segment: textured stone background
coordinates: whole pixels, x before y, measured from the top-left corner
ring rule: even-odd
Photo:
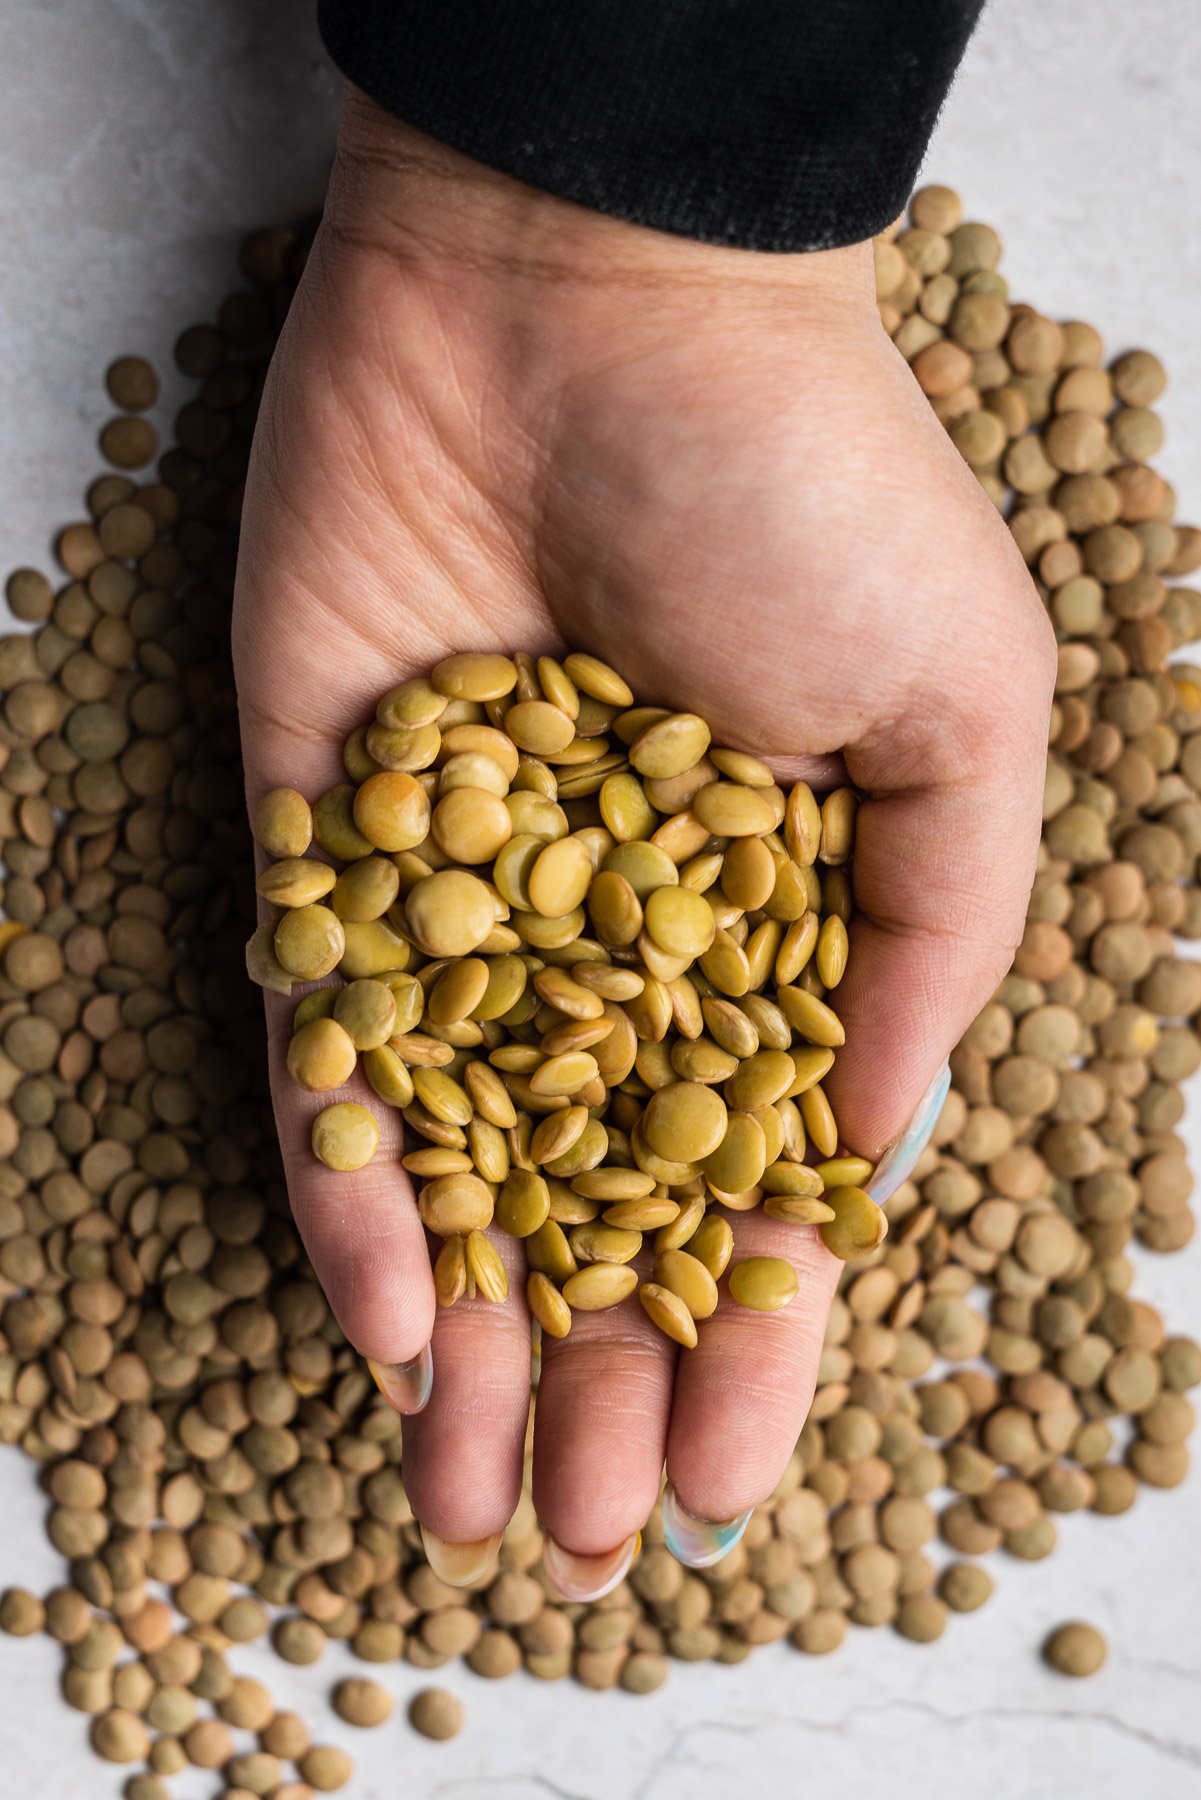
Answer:
[[[360,1756],[355,1796],[599,1800],[707,1800],[780,1791],[843,1800],[868,1792],[909,1800],[940,1790],[952,1800],[1030,1800],[1089,1791],[1097,1800],[1186,1800],[1201,1793],[1201,1586],[1195,1478],[1185,1494],[1146,1495],[1124,1520],[1067,1519],[1056,1557],[1037,1568],[1003,1563],[996,1600],[927,1650],[862,1631],[829,1663],[766,1650],[738,1669],[676,1668],[667,1689],[649,1702],[521,1680],[492,1687],[453,1667],[444,1678],[466,1697],[471,1727],[454,1745],[432,1747],[396,1725],[354,1741],[323,1704],[341,1656],[302,1672],[246,1652],[237,1660]],[[0,0],[9,74],[0,122],[0,543],[3,565],[44,561],[53,527],[79,512],[81,488],[98,466],[90,443],[108,411],[100,376],[112,354],[139,349],[165,363],[179,327],[208,313],[230,285],[239,233],[317,205],[329,159],[338,92],[303,0]],[[1195,0],[993,0],[928,156],[928,176],[960,186],[970,211],[1001,229],[1012,288],[1050,312],[1093,320],[1115,347],[1143,342],[1164,355],[1172,374],[1164,467],[1192,517],[1201,514],[1201,236],[1195,226],[1201,191],[1201,45]],[[89,1758],[83,1721],[56,1697],[57,1657],[47,1642],[0,1640],[0,1800],[35,1791],[51,1800],[118,1794],[122,1779]],[[42,1502],[24,1458],[0,1453],[0,1580],[50,1585],[60,1572],[40,1533]],[[1041,1669],[1034,1649],[1049,1627],[1072,1615],[1090,1617],[1110,1634],[1114,1654],[1100,1678],[1072,1686]],[[1166,1261],[1144,1258],[1139,1285],[1179,1330],[1199,1328],[1201,1249]],[[423,1683],[404,1666],[387,1674],[401,1697]],[[177,1785],[183,1800],[215,1791],[209,1779]]]

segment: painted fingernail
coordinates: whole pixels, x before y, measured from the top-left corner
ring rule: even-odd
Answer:
[[[497,1533],[480,1540],[456,1543],[443,1539],[421,1525],[421,1536],[428,1561],[435,1575],[449,1586],[469,1587],[489,1577],[494,1570],[503,1534]]]
[[[430,1399],[433,1381],[432,1349],[428,1343],[416,1357],[407,1362],[391,1364],[365,1359],[370,1373],[379,1391],[391,1406],[401,1415],[412,1415],[422,1411]]]
[[[695,1517],[683,1507],[670,1481],[665,1488],[662,1504],[662,1522],[665,1544],[678,1561],[691,1568],[707,1568],[721,1561],[741,1539],[752,1515],[753,1507],[722,1523]]]
[[[548,1535],[544,1538],[543,1565],[546,1575],[564,1600],[574,1603],[589,1603],[600,1599],[612,1591],[625,1577],[641,1545],[641,1533],[636,1531],[614,1550],[594,1555],[579,1555],[566,1550]]]
[[[944,1063],[922,1098],[908,1127],[894,1145],[886,1152],[864,1190],[879,1204],[883,1205],[909,1176],[929,1142],[950,1088],[951,1074],[948,1062]]]

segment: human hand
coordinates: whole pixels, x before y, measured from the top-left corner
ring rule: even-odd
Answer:
[[[846,775],[860,787],[850,964],[837,1001],[849,1040],[827,1084],[847,1146],[875,1159],[902,1133],[947,1054],[1007,968],[1022,928],[1037,846],[1054,649],[1048,622],[1009,535],[952,447],[877,321],[868,246],[792,258],[718,249],[621,224],[520,186],[423,138],[350,94],[326,214],[271,372],[248,482],[235,616],[235,652],[249,797],[282,783],[314,796],[342,777],[337,749],[379,693],[456,649],[579,648],[614,662],[642,697],[702,713],[722,741],[823,785]],[[736,1254],[784,1254],[799,1270],[800,1292],[780,1314],[752,1314],[724,1300],[695,1349],[681,1355],[632,1302],[575,1320],[568,1339],[544,1343],[535,1437],[535,1500],[566,1592],[580,1598],[624,1568],[666,1470],[683,1506],[700,1520],[731,1520],[772,1490],[808,1410],[837,1266],[812,1230],[753,1214],[735,1215]],[[409,1364],[433,1336],[433,1399],[405,1428],[405,1488],[445,1571],[482,1569],[519,1496],[529,1386],[529,1331],[520,1281],[506,1306],[463,1302],[437,1316],[423,1231],[399,1157],[400,1119],[384,1119],[381,1154],[357,1175],[331,1175],[309,1156],[308,1119],[319,1104],[280,1078],[291,1008],[269,995],[275,1101],[292,1202],[305,1244],[347,1337],[378,1363]],[[501,1240],[514,1273],[522,1248]]]

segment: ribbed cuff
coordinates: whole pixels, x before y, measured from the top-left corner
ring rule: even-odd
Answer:
[[[318,0],[319,25],[328,50],[345,75],[385,109],[438,141],[533,187],[630,222],[716,244],[777,253],[829,248],[863,240],[901,212],[944,98],[984,0],[659,0]]]

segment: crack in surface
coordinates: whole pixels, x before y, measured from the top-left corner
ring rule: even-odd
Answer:
[[[898,1698],[871,1708],[867,1718],[898,1711],[919,1715],[950,1729],[983,1721],[1048,1721],[1077,1725],[1095,1725],[1145,1745],[1190,1769],[1201,1770],[1201,1745],[1170,1738],[1114,1714],[1064,1708],[983,1707],[948,1713],[919,1698]],[[813,1719],[795,1715],[757,1714],[743,1718],[712,1719],[677,1728],[631,1794],[629,1800],[652,1800],[657,1780],[670,1765],[704,1772],[710,1766],[696,1750],[695,1740],[706,1732],[750,1736],[766,1728],[812,1732],[849,1739],[854,1735],[854,1725],[863,1723],[863,1712],[842,1717]],[[1193,1673],[1174,1669],[1173,1673]]]
[[[517,1796],[543,1792],[552,1800],[592,1800],[592,1796],[560,1786],[542,1774],[529,1771],[518,1771],[495,1776],[483,1775],[457,1778],[439,1783],[429,1789],[429,1800],[442,1800],[442,1797],[458,1794],[471,1795],[485,1789],[495,1789],[502,1793],[511,1783]]]
[[[1130,1666],[1155,1672],[1168,1674],[1181,1679],[1197,1682],[1201,1682],[1201,1668],[1185,1666],[1167,1659],[1162,1659],[1123,1655],[1123,1662]]]

